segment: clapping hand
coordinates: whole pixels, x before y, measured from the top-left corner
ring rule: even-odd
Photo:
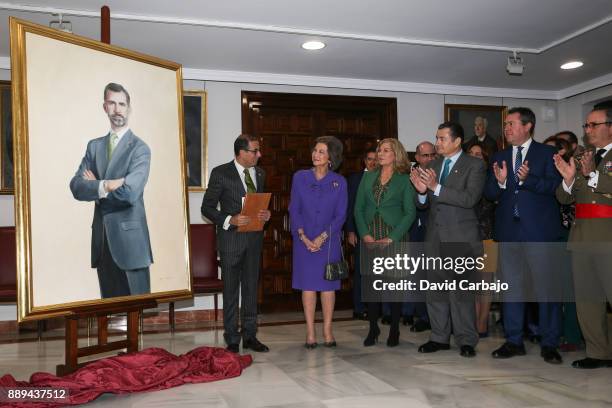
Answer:
[[[529,173],[529,169],[528,162],[526,159],[520,167],[517,173],[519,181],[524,182],[527,178]]]
[[[563,178],[567,187],[571,186],[574,181],[576,174],[576,163],[573,157],[570,157],[569,162],[567,162],[558,154],[553,155],[553,159],[555,166]]]
[[[420,178],[418,168],[413,168],[410,173],[410,179],[416,191],[421,194],[425,194],[427,187]]]
[[[580,160],[581,166],[581,171],[583,175],[583,176],[587,177],[590,173],[595,171],[595,164],[593,156],[593,152],[592,150],[589,150],[585,151]]]
[[[501,167],[496,163],[498,162],[494,162],[493,166],[493,170],[495,177],[497,180],[499,184],[505,184],[507,177],[508,171],[506,163],[506,161],[502,161],[502,165]]]
[[[436,172],[432,169],[428,168],[429,169],[423,169],[419,167],[418,170],[420,179],[426,187],[432,191],[436,191],[435,190],[438,184],[437,180],[437,176]]]

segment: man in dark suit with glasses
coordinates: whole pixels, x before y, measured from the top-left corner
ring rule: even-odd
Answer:
[[[263,232],[238,232],[238,227],[249,223],[249,217],[240,214],[246,193],[260,193],[264,191],[265,172],[256,165],[261,155],[259,141],[250,135],[242,134],[234,142],[235,159],[227,163],[216,167],[211,171],[210,179],[201,207],[202,214],[217,226],[217,244],[220,256],[223,283],[224,337],[229,351],[238,353],[241,337],[243,341],[243,348],[259,352],[266,352],[270,349],[257,339],[257,289],[263,241]],[[261,210],[256,217],[261,220],[268,221],[271,214],[269,210]],[[241,319],[241,331],[238,330],[238,316],[239,294],[242,298],[240,315]]]

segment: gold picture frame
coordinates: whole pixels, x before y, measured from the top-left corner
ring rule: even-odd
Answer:
[[[7,195],[14,193],[13,170],[13,148],[12,124],[11,89],[11,85],[10,81],[0,81],[0,194]]]
[[[507,112],[507,106],[480,105],[460,104],[444,104],[445,121],[451,121],[459,123],[464,127],[465,136],[464,143],[468,142],[474,134],[474,120],[478,115],[487,119],[488,124],[487,129],[487,133],[496,140],[499,150],[505,149],[506,145],[505,139],[503,133],[503,125]]]
[[[188,179],[188,187],[190,192],[203,192],[207,184],[208,154],[207,113],[207,95],[206,91],[196,90],[184,90],[183,95],[184,125],[185,129],[187,171]]]
[[[182,69],[179,64],[10,17],[10,31],[15,179],[15,218],[17,249],[18,322],[155,302],[160,302],[192,297],[192,287],[189,251],[189,224],[183,115]],[[127,96],[130,137],[124,146],[136,139],[144,142],[146,151],[150,152],[143,190],[140,197],[146,209],[145,228],[148,232],[153,262],[150,266],[150,293],[102,298],[93,258],[92,214],[104,197],[78,200],[71,183],[78,178],[95,140],[110,140],[109,123],[113,123],[106,104],[106,84],[118,83],[126,89],[113,92]],[[124,225],[124,230],[135,228],[133,221]],[[130,189],[129,174],[125,176],[126,189]],[[127,199],[123,205],[134,205]]]

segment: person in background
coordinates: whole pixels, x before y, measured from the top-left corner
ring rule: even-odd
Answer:
[[[360,261],[360,238],[357,233],[354,218],[354,206],[358,188],[365,172],[372,171],[376,168],[377,158],[376,148],[373,147],[366,150],[363,158],[364,170],[351,174],[347,177],[348,197],[348,203],[346,223],[344,228],[347,235],[348,244],[354,247],[354,262],[353,285],[353,318],[367,320],[367,312],[364,304],[361,300],[361,284]]]
[[[468,152],[472,145],[478,143],[482,145],[490,158],[495,153],[498,151],[497,141],[487,133],[488,122],[486,118],[479,116],[477,116],[474,121],[474,136],[464,143],[462,147],[464,152]]]
[[[493,235],[495,211],[495,203],[488,200],[483,196],[476,206],[475,209],[478,220],[481,238],[485,247],[485,253],[491,256],[490,252],[496,252],[496,246],[494,249]],[[476,297],[476,324],[480,339],[488,337],[488,324],[491,301],[491,295],[489,291],[478,293]],[[489,157],[483,144],[475,143],[470,148],[468,152],[469,155],[483,160],[487,169],[489,166]],[[492,281],[494,271],[482,271],[488,274],[487,281]]]
[[[426,302],[407,302],[405,307],[403,324],[411,323],[410,332],[421,332],[432,329],[427,312]],[[418,168],[427,168],[433,160],[437,158],[435,147],[430,141],[423,141],[417,145],[415,155],[416,162],[411,171],[417,171]],[[424,242],[426,233],[427,223],[427,219],[429,215],[429,208],[416,208],[416,218],[409,232],[410,242]]]
[[[293,240],[293,266],[292,287],[302,291],[302,300],[307,332],[304,346],[308,349],[314,349],[317,345],[315,326],[315,313],[317,301],[317,292],[321,292],[321,300],[323,315],[323,334],[325,347],[336,347],[337,344],[332,331],[332,325],[335,302],[335,291],[341,288],[341,280],[329,281],[324,279],[326,264],[340,261],[343,257],[341,247],[342,228],[346,219],[348,195],[346,179],[334,171],[339,168],[342,161],[343,146],[341,141],[332,136],[323,136],[316,139],[312,152],[313,168],[299,171],[293,175],[289,208],[290,222]]]

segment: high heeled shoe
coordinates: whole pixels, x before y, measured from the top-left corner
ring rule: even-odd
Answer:
[[[306,342],[304,345],[305,348],[309,350],[315,349],[318,345],[316,342],[310,343]]]
[[[332,348],[337,347],[337,342],[335,340],[331,340],[333,341],[325,342],[324,341],[323,346],[328,348]]]
[[[375,327],[371,327],[367,336],[363,343],[365,347],[373,346],[374,344],[378,342],[378,338],[380,334],[380,330],[378,326],[373,326]]]
[[[398,346],[399,342],[399,336],[400,334],[398,329],[395,330],[391,329],[389,333],[389,336],[387,340],[387,346],[390,347],[394,347]]]

